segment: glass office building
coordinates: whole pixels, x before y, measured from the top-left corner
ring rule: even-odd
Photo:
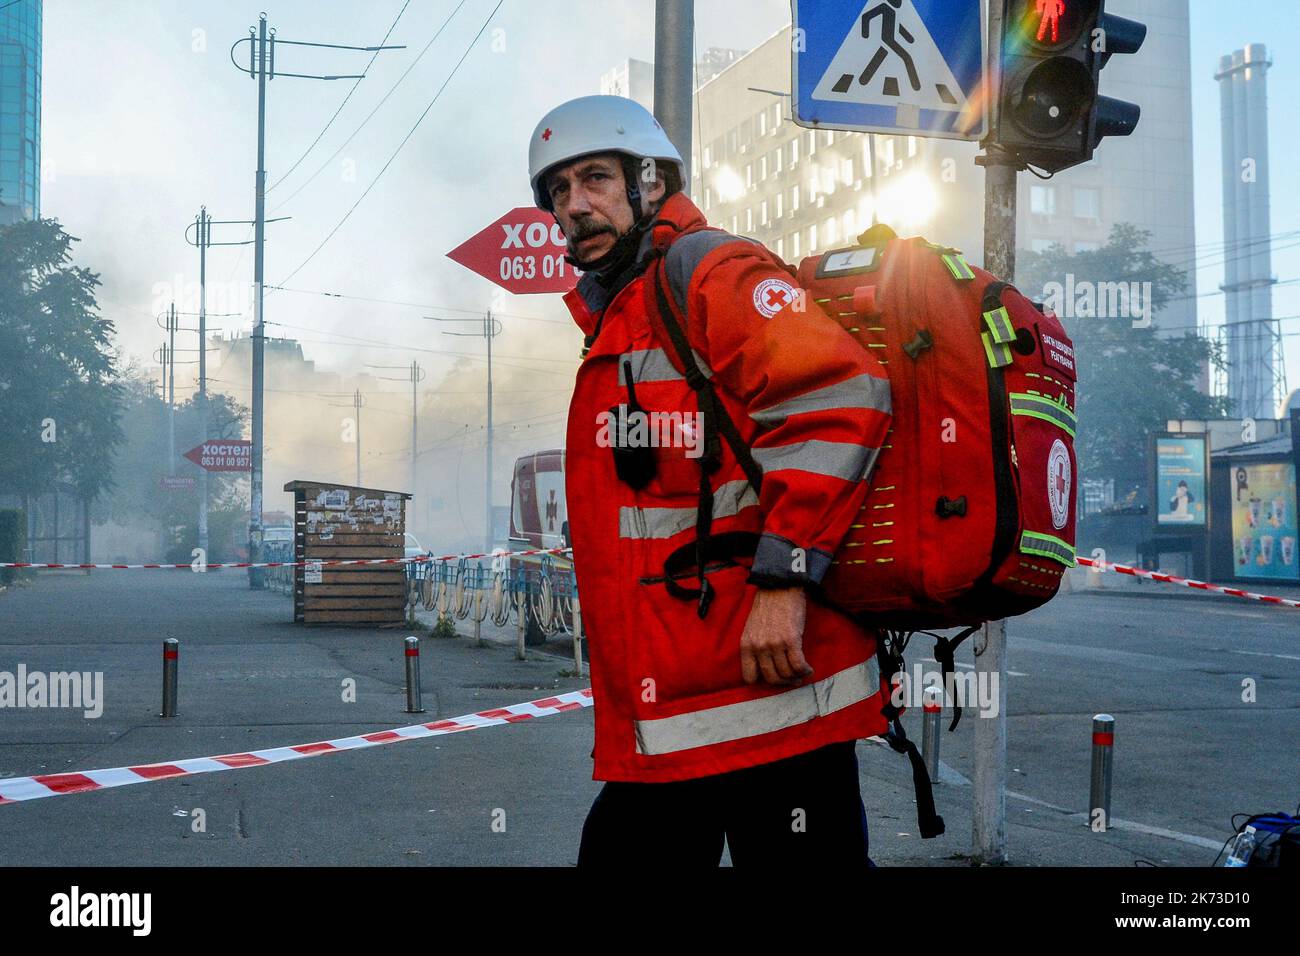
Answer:
[[[40,161],[42,12],[43,0],[3,0],[0,4],[0,224],[7,224],[25,218],[37,218],[40,214]]]

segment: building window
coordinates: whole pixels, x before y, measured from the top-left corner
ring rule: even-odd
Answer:
[[[759,136],[766,136],[768,129],[768,114],[766,109],[758,115],[759,131]]]
[[[738,225],[738,216],[733,215],[731,219],[731,227],[730,231],[734,234],[738,233],[739,230]]]
[[[1056,214],[1056,191],[1054,186],[1030,185],[1030,202],[1031,212],[1036,215],[1050,216]]]
[[[1058,244],[1057,240],[1046,238],[1031,238],[1030,247],[1033,252],[1038,253],[1046,252],[1054,246]]]
[[[746,187],[752,187],[753,183],[753,166],[752,163],[746,165]]]
[[[1078,218],[1094,220],[1101,220],[1101,201],[1100,190],[1096,188],[1075,188],[1073,192],[1074,204],[1074,215]]]
[[[917,156],[918,146],[918,141],[917,137],[908,135],[907,140],[907,154],[909,158]]]
[[[814,224],[809,227],[809,249],[810,253],[818,247],[818,233],[816,224]]]
[[[772,107],[773,115],[773,121],[774,133],[776,127],[779,127],[783,120],[782,113],[782,101],[778,100]]]
[[[797,231],[791,235],[791,256],[797,260],[800,255],[800,232]]]
[[[712,147],[706,146],[704,150],[704,157],[703,162],[706,169],[712,167]]]
[[[881,148],[881,156],[882,162],[886,169],[892,168],[895,162],[895,138],[891,136],[886,136],[879,141]]]
[[[706,212],[711,208],[711,188],[706,188],[704,192],[704,206]]]
[[[773,159],[775,171],[779,175],[783,170],[783,150],[779,148],[773,151]]]
[[[738,130],[734,128],[727,133],[727,143],[728,155],[734,156],[738,150]]]
[[[790,162],[791,166],[795,165],[799,159],[799,145],[800,141],[797,135],[790,143],[790,153],[791,151]]]
[[[800,186],[797,184],[791,188],[791,208],[792,212],[797,211],[800,207]]]
[[[843,227],[846,240],[856,233],[855,220],[856,219],[854,210],[851,209],[846,211],[843,217]]]
[[[1100,247],[1100,243],[1092,241],[1079,241],[1074,244],[1074,254],[1097,251]]]
[[[777,192],[775,196],[775,216],[778,220],[783,217],[784,192]]]
[[[833,145],[835,133],[831,130],[824,130],[824,136],[823,145]]]
[[[814,155],[816,151],[816,131],[811,129],[808,133],[808,143],[807,154],[810,156]]]
[[[768,202],[766,199],[761,202],[761,210],[760,221],[763,226],[767,226],[769,221],[768,216]]]
[[[836,221],[834,217],[830,217],[825,220],[824,227],[824,238],[826,243],[831,244],[836,243],[838,234]]]
[[[776,245],[777,245],[777,253],[778,257],[784,259],[784,247],[785,245],[784,238],[778,238]]]
[[[765,154],[759,161],[759,178],[761,182],[765,182],[768,176],[768,159]]]
[[[753,222],[753,207],[747,207],[745,211],[745,227],[747,233],[752,232],[754,227]]]

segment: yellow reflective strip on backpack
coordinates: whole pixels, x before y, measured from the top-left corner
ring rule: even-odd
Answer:
[[[988,362],[991,368],[1000,368],[1009,365],[1013,362],[1013,354],[1007,345],[993,342],[988,332],[981,332],[981,337]]]
[[[1034,554],[1050,558],[1068,567],[1076,567],[1075,550],[1073,546],[1058,538],[1048,535],[1030,531],[1024,531],[1021,536],[1019,550],[1025,553]]]
[[[1077,415],[1065,405],[1044,396],[1030,393],[1012,393],[1009,397],[1011,414],[1038,418],[1056,425],[1068,433],[1071,437],[1075,437],[1077,426]]]
[[[941,257],[954,278],[960,281],[970,281],[976,277],[960,252],[954,251]]]
[[[1007,308],[1003,306],[995,310],[983,313],[983,318],[992,336],[993,341],[997,343],[1009,343],[1014,341],[1016,337],[1015,330],[1011,322]]]

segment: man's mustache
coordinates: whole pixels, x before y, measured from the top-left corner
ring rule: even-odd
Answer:
[[[606,233],[617,238],[617,234],[612,224],[599,222],[595,220],[583,219],[574,223],[571,233],[568,237],[571,243],[576,244],[586,239]]]

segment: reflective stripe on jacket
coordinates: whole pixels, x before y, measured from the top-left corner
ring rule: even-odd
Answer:
[[[672,346],[654,335],[648,314],[655,301],[643,271],[608,300],[593,274],[564,298],[582,332],[596,337],[578,372],[567,427],[566,494],[575,564],[591,655],[596,720],[595,779],[657,782],[691,778],[760,764],[834,743],[885,732],[874,636],[847,618],[809,598],[803,650],[815,673],[798,687],[743,683],[738,647],[758,585],[819,583],[850,524],[862,521],[867,476],[889,428],[889,390],[882,366],[808,298],[798,299],[790,274],[755,242],[711,229],[688,197],[679,192],[667,200],[643,248],[643,258],[662,253],[670,286],[687,316],[687,335],[695,357],[764,472],[759,495],[724,442],[720,468],[711,475],[714,536],[737,530],[761,536],[752,563],[713,562],[705,571],[716,595],[705,619],[698,618],[696,603],[672,597],[664,586],[664,559],[695,536],[700,489],[698,400],[672,359]],[[629,399],[629,382],[650,423],[640,436],[652,445],[657,474],[639,491],[618,480],[601,415]]]

